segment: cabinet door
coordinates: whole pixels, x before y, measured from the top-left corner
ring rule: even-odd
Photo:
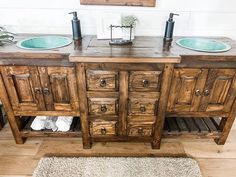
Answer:
[[[208,70],[204,69],[175,69],[173,75],[172,82],[168,104],[168,111],[174,111],[172,112],[179,111],[197,111],[198,109],[201,98],[201,94],[203,90],[207,75]]]
[[[41,93],[41,87],[37,69],[37,67],[19,66],[7,66],[1,68],[3,78],[13,109],[13,110],[18,111],[34,111],[45,110],[45,107],[43,97]]]
[[[38,69],[40,74],[40,78],[44,97],[47,110],[50,111],[63,111],[78,110],[79,108],[78,99],[78,95],[76,82],[75,69],[72,67],[39,67]]]
[[[202,100],[199,109],[199,111],[220,111],[229,112],[231,109],[231,107],[236,96],[236,70],[234,69],[210,69],[209,72],[202,96]]]

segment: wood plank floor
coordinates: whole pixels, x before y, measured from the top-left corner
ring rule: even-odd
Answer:
[[[176,156],[185,157],[187,156],[195,158],[199,164],[204,177],[236,177],[236,128],[233,129],[230,134],[226,145],[222,146],[216,145],[212,139],[190,139],[186,138],[168,139],[164,139],[160,150],[152,150],[149,143],[96,143],[91,150],[86,150],[82,149],[82,143],[80,138],[68,138],[70,139],[62,138],[32,138],[27,140],[25,144],[21,145],[16,145],[14,141],[9,127],[5,127],[0,133],[0,177],[22,177],[31,176],[33,171],[41,157],[46,156],[90,156]]]

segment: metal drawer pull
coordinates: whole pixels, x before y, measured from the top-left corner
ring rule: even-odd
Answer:
[[[35,88],[34,90],[35,94],[42,94],[42,92],[41,88]]]
[[[208,90],[204,90],[203,95],[205,96],[209,96],[210,95],[210,91]]]
[[[105,113],[107,110],[107,109],[106,105],[102,105],[101,108],[101,112]]]
[[[145,79],[146,80],[141,81],[143,82],[143,87],[148,87],[149,85],[149,81]]]
[[[146,107],[143,105],[140,106],[140,111],[142,112],[146,112]]]
[[[201,96],[201,94],[200,90],[196,90],[195,93],[196,96]]]
[[[138,134],[141,134],[141,136],[144,132],[143,128],[141,126],[138,130]]]
[[[107,85],[106,80],[102,79],[100,81],[100,85],[101,87],[105,87]]]
[[[48,88],[43,88],[43,94],[46,95],[50,95],[50,92]]]
[[[101,129],[101,133],[102,135],[106,135],[107,132],[105,127],[102,127]]]

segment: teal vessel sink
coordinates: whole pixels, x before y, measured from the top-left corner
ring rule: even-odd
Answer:
[[[58,48],[63,47],[69,45],[72,41],[71,39],[66,37],[60,36],[38,36],[40,37],[35,37],[29,38],[22,40],[17,43],[17,46],[23,49],[36,50],[46,50]]]
[[[182,38],[176,41],[176,43],[180,46],[189,49],[202,52],[208,52],[212,53],[223,52],[227,51],[231,49],[231,46],[227,44],[220,41],[214,40],[214,39],[196,38]]]

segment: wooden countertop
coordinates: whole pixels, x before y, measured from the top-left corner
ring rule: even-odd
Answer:
[[[232,48],[230,51],[219,53],[207,53],[194,51],[182,48],[175,43],[175,40],[182,37],[176,37],[171,44],[169,43],[163,44],[163,37],[143,37],[145,36],[136,37],[132,45],[124,46],[109,46],[109,40],[97,40],[95,36],[84,36],[82,41],[80,45],[71,44],[65,47],[60,48],[51,50],[36,51],[32,50],[26,50],[18,48],[16,45],[12,44],[10,45],[0,46],[0,64],[4,64],[3,60],[10,59],[42,59],[61,60],[73,62],[89,62],[126,63],[179,63],[187,57],[191,56],[191,58],[203,61],[236,61],[236,42],[231,39],[223,37],[211,37],[224,42],[232,46]],[[29,37],[35,36],[37,35],[24,34],[15,36],[17,41]]]
[[[70,56],[70,61],[75,62],[124,62],[143,63],[141,62],[152,63],[180,63],[181,59],[187,56],[193,58],[198,58],[199,60],[210,61],[236,61],[236,42],[231,39],[223,37],[215,37],[213,38],[224,42],[232,46],[232,48],[230,51],[219,53],[209,53],[193,51],[188,49],[184,49],[176,44],[175,41],[182,37],[176,37],[172,43],[168,43],[164,44],[162,37],[136,37],[132,45],[128,46],[109,46],[109,40],[98,40],[93,36],[90,41],[88,46],[86,50],[78,51],[74,51]]]

